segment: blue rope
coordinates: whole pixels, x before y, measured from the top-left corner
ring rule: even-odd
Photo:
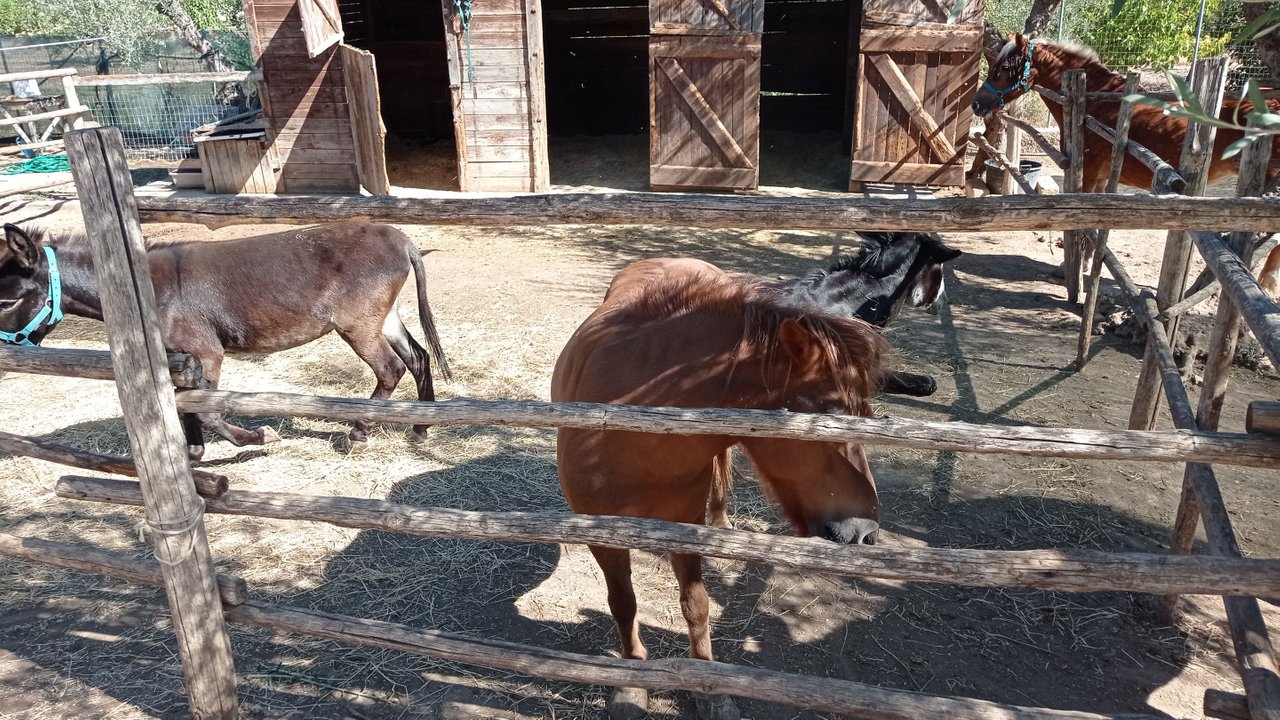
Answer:
[[[468,82],[474,83],[474,65],[472,53],[470,27],[472,16],[472,0],[453,0],[456,9],[462,22],[462,26],[466,36],[466,43],[468,74]]]

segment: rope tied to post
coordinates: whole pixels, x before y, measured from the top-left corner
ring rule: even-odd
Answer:
[[[453,3],[461,20],[461,25],[466,38],[466,46],[468,73],[468,83],[474,83],[474,63],[472,53],[472,48],[470,27],[472,16],[472,0],[453,0]]]
[[[186,547],[179,552],[170,554],[171,558],[163,558],[157,552],[154,556],[157,562],[171,566],[180,564],[193,553],[195,544],[193,532],[203,520],[206,508],[204,498],[196,496],[196,505],[192,511],[185,516],[172,520],[156,520],[147,516],[136,525],[140,541],[144,540],[146,532],[150,532],[158,535],[172,537],[187,535]]]

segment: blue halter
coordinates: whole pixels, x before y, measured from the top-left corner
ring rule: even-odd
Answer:
[[[44,246],[44,251],[48,262],[49,284],[45,302],[41,309],[23,329],[15,333],[0,331],[0,342],[25,346],[36,346],[30,339],[30,335],[36,331],[47,322],[48,328],[51,329],[62,320],[64,316],[61,305],[61,281],[55,254],[52,248]]]
[[[984,81],[983,88],[995,94],[999,102],[1000,107],[1004,107],[1005,103],[1004,97],[1018,90],[1026,91],[1030,91],[1029,78],[1032,67],[1032,63],[1034,48],[1034,40],[1028,39],[1028,49],[1025,58],[1025,63],[1020,79],[1016,84],[1002,90],[997,89],[991,85],[989,81]]]

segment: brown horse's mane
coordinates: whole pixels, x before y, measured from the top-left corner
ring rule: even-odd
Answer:
[[[627,306],[627,310],[641,319],[660,319],[700,312],[745,320],[744,331],[738,348],[752,348],[770,358],[780,347],[779,332],[786,319],[795,320],[818,340],[830,370],[850,411],[862,415],[870,414],[869,398],[873,395],[876,372],[887,349],[887,343],[878,329],[860,319],[821,311],[812,306],[793,303],[765,278],[727,275],[718,277],[699,276],[644,293]]]

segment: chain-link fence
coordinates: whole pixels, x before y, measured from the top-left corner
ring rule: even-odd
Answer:
[[[163,51],[131,65],[124,65],[105,55],[98,38],[69,39],[26,37],[0,37],[0,72],[11,73],[62,68],[76,68],[78,100],[92,111],[87,119],[121,128],[131,165],[170,165],[195,153],[190,132],[201,125],[237,115],[257,106],[257,90],[248,73],[229,73],[193,78],[192,73],[207,73],[210,69],[208,61],[199,57],[195,50],[177,40],[160,43]],[[63,91],[59,81],[40,82],[39,93],[54,103]],[[0,96],[30,94],[29,88],[11,88],[8,83],[0,86]],[[99,76],[104,70],[110,77]]]

